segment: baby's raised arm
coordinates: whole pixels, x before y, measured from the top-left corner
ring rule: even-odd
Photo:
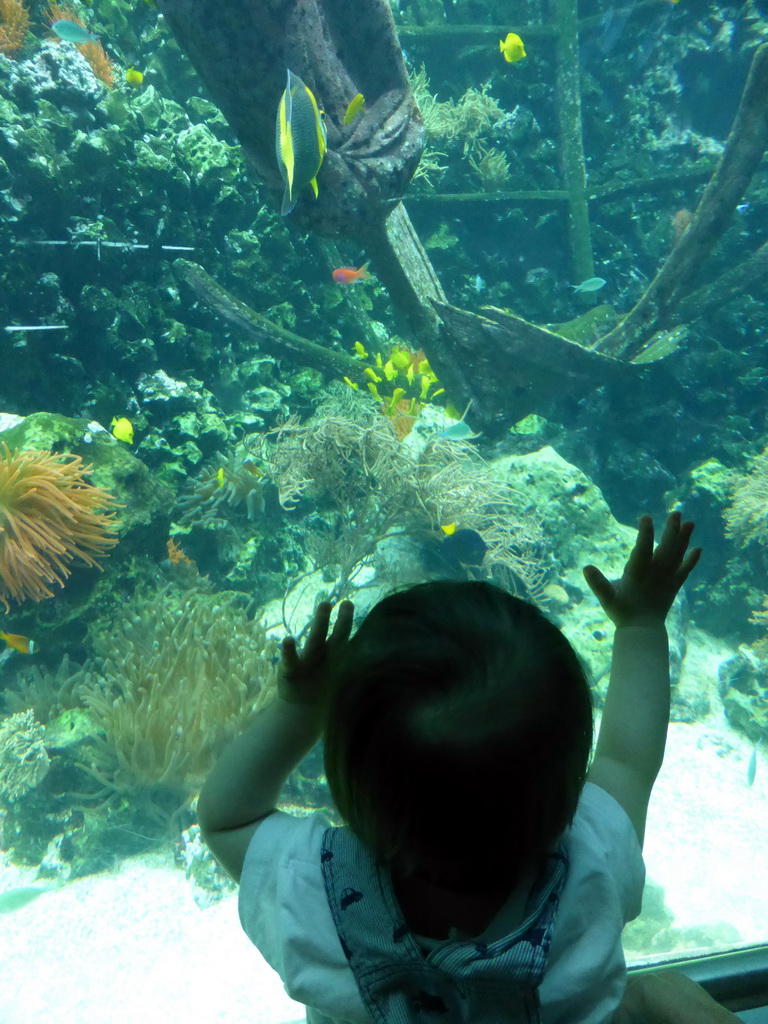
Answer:
[[[675,596],[700,558],[701,549],[687,550],[695,524],[690,522],[682,523],[680,513],[669,514],[661,540],[655,550],[652,518],[646,515],[641,517],[637,539],[620,580],[611,583],[594,565],[583,568],[585,579],[616,628],[610,680],[594,757],[587,779],[612,794],[624,808],[634,825],[642,845],[648,800],[663,759],[670,709],[669,656],[665,620]]]

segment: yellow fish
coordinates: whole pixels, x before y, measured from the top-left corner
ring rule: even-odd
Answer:
[[[354,348],[357,355],[361,358],[367,358],[368,354],[362,343],[359,341],[354,341]]]
[[[365,101],[363,94],[358,93],[350,102],[343,117],[343,125],[348,125],[360,114],[364,111]]]
[[[509,32],[504,40],[500,40],[499,49],[504,56],[505,61],[512,63],[520,60],[526,57],[523,41],[516,33]]]
[[[134,428],[130,421],[125,417],[117,418],[113,417],[110,424],[112,433],[115,438],[128,444],[133,444],[134,436]]]
[[[20,653],[24,654],[33,655],[35,646],[34,641],[25,636],[0,631],[0,637],[6,644],[9,648]]]
[[[223,466],[218,469],[216,474],[216,478],[219,489],[220,488],[224,487],[225,481],[225,472]]]
[[[279,102],[276,124],[276,155],[281,176],[286,185],[281,211],[283,217],[291,212],[296,205],[299,191],[308,184],[312,186],[315,198],[318,194],[317,178],[327,147],[327,135],[323,118],[314,95],[301,79],[288,70],[286,88]]]
[[[457,524],[454,520],[454,522],[445,525],[441,525],[441,529],[445,535],[450,536],[456,532]]]
[[[133,67],[129,67],[126,71],[125,78],[127,84],[136,89],[140,88],[144,79],[144,74]]]

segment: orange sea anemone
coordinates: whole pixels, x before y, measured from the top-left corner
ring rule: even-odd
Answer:
[[[83,465],[80,456],[54,454],[49,451],[11,451],[4,442],[0,456],[0,602],[9,610],[9,598],[19,602],[27,598],[37,601],[53,596],[50,584],[63,585],[70,572],[69,563],[76,560],[92,567],[99,567],[96,558],[104,556],[118,542],[113,507],[117,503],[109,493],[86,482],[83,477],[92,467]]]
[[[99,41],[91,41],[77,45],[77,47],[90,66],[94,75],[110,89],[114,87],[114,64]]]
[[[30,19],[28,9],[22,0],[0,0],[0,53],[11,56],[19,52],[24,44],[29,28]]]

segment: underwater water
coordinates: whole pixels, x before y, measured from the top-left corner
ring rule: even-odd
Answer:
[[[553,0],[363,0],[341,18],[337,4],[271,2],[269,15],[236,2],[0,0],[0,963],[1,1024],[169,1021],[290,1023],[304,1014],[239,928],[236,887],[201,840],[196,797],[222,750],[275,695],[282,638],[305,639],[318,602],[352,599],[360,617],[391,589],[433,578],[492,581],[539,606],[573,643],[587,668],[598,724],[608,683],[613,628],[581,575],[587,563],[616,579],[633,545],[640,515],[682,510],[705,554],[668,616],[673,689],[666,755],[651,798],[644,847],[646,882],[642,913],[623,932],[627,963],[765,942],[768,916],[768,389],[768,17],[764,2]],[[277,806],[299,817],[320,810],[338,824],[317,744],[290,775]],[[286,108],[286,69],[300,78]]]

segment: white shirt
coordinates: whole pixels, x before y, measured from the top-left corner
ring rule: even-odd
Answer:
[[[626,970],[621,941],[622,926],[640,913],[645,870],[635,830],[620,805],[604,790],[587,782],[582,792],[574,821],[565,838],[569,859],[569,873],[560,899],[546,971],[539,991],[542,1024],[607,1024],[623,996],[626,983]],[[321,840],[328,823],[319,813],[302,819],[278,811],[261,822],[247,850],[240,882],[239,910],[242,927],[270,965],[278,972],[290,997],[330,1017],[332,1024],[372,1024],[344,955],[326,898],[320,859]],[[520,919],[505,927],[505,904],[479,937],[490,942],[516,929]],[[445,942],[415,936],[425,953]]]

